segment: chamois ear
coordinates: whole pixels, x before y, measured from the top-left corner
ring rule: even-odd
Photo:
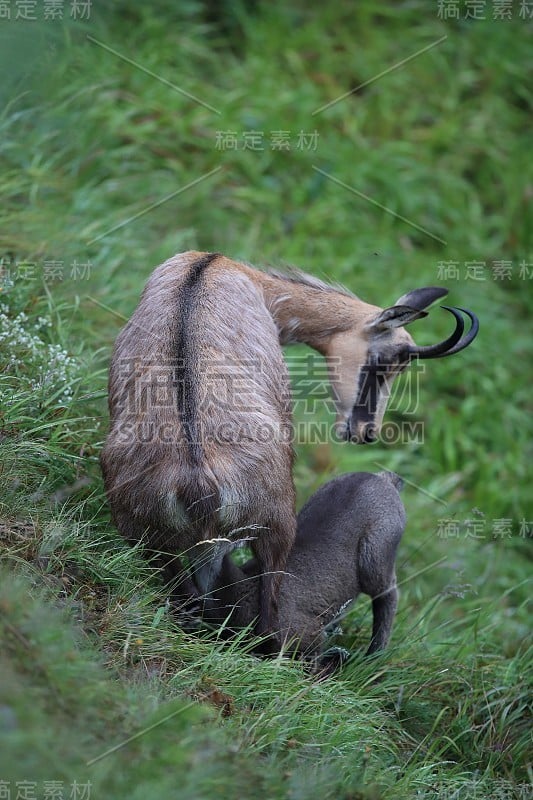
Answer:
[[[368,331],[376,332],[388,329],[404,326],[420,318],[427,316],[427,312],[422,311],[418,309],[403,305],[395,305],[385,309],[367,323],[365,327]]]
[[[426,308],[438,299],[448,294],[448,290],[442,287],[426,287],[413,290],[401,296],[395,303],[396,306],[409,306],[413,308],[421,310]]]

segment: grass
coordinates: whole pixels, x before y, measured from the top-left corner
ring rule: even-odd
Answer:
[[[94,8],[89,20],[1,21],[4,92],[0,154],[2,293],[0,376],[0,518],[1,594],[0,781],[34,781],[42,797],[45,781],[91,783],[91,796],[141,796],[311,798],[524,798],[530,796],[530,647],[528,607],[532,525],[529,378],[533,269],[528,111],[532,96],[524,78],[531,31],[516,9],[513,21],[439,20],[436,7],[413,1],[380,8],[369,2],[308,8],[304,4],[212,5],[159,2],[146,5],[115,3],[112,12]],[[217,251],[258,264],[294,263],[328,280],[341,281],[367,301],[386,306],[414,286],[446,284],[451,303],[471,307],[481,317],[481,333],[472,347],[454,359],[430,362],[419,378],[418,406],[400,399],[388,415],[389,424],[422,424],[423,436],[360,448],[300,442],[295,471],[299,505],[330,476],[349,470],[394,468],[407,480],[404,496],[409,521],[397,564],[402,593],[391,649],[369,664],[360,655],[369,638],[369,609],[363,599],[348,613],[338,642],[355,653],[340,677],[316,684],[288,659],[257,661],[242,642],[222,644],[213,633],[183,631],[169,613],[164,589],[136,551],[126,548],[109,522],[97,460],[106,427],[105,384],[110,345],[156,263],[188,247]],[[450,321],[437,308],[411,331],[421,345],[446,335]],[[376,81],[372,77],[445,36],[440,43]],[[367,85],[320,113],[315,110],[367,81]],[[122,56],[161,76],[180,91],[137,68]],[[297,351],[287,351],[297,386]],[[290,150],[272,146],[282,130]],[[498,280],[498,268],[510,263],[511,275]],[[239,149],[221,147],[231,132]],[[316,422],[331,420],[319,406]],[[126,745],[87,765],[126,739]]]

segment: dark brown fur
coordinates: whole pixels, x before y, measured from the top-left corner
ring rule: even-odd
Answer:
[[[387,646],[396,610],[398,593],[396,588],[395,555],[406,524],[405,510],[397,489],[402,485],[400,479],[392,473],[371,474],[362,472],[343,475],[322,486],[310,499],[298,516],[297,537],[288,559],[279,594],[279,637],[288,651],[316,659],[323,651],[326,640],[325,630],[342,609],[357,598],[361,592],[372,597],[373,617],[373,631],[367,653],[371,654]],[[204,619],[219,625],[226,624],[230,630],[240,630],[250,625],[258,614],[258,597],[257,566],[252,559],[241,568],[236,565],[228,554],[212,567],[212,584],[204,610]]]

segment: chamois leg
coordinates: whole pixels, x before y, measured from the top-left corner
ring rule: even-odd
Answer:
[[[150,564],[160,571],[164,583],[170,590],[171,599],[177,604],[181,605],[197,597],[198,592],[179,556],[167,551],[168,543],[172,538],[172,532],[154,529],[133,518],[130,513],[119,508],[115,508],[113,512],[113,520],[117,528],[125,540],[132,546],[142,543],[144,547],[144,553]]]
[[[369,655],[387,646],[391,632],[398,601],[398,592],[396,586],[396,578],[394,566],[397,548],[402,534],[402,528],[383,533],[378,530],[369,532],[366,538],[360,542],[358,562],[360,587],[361,591],[372,598],[373,620],[373,628],[371,641],[366,654]]]
[[[174,605],[185,608],[189,606],[191,611],[195,608],[195,604],[198,599],[198,591],[189,573],[178,556],[173,556],[169,554],[157,552],[149,556],[151,563],[159,569],[162,575],[163,581],[170,591],[170,599]]]
[[[390,588],[372,599],[373,619],[373,626],[371,642],[367,651],[366,656],[383,649],[387,646],[390,636],[397,607],[398,597],[398,592],[395,585],[395,580],[393,577],[394,585]]]
[[[292,519],[288,524],[282,525],[278,523],[268,526],[268,530],[260,531],[252,546],[254,554],[261,568],[259,598],[259,613],[255,631],[258,636],[268,636],[269,638],[261,648],[261,652],[270,653],[279,652],[281,645],[279,638],[279,626],[278,601],[279,591],[289,553],[293,545],[296,534],[296,519]]]
[[[221,573],[225,557],[238,546],[238,542],[232,542],[225,540],[217,542],[202,542],[193,548],[189,556],[192,576],[201,605],[202,614],[210,600],[216,583]]]
[[[316,674],[318,680],[320,681],[330,677],[341,670],[350,658],[350,652],[343,648],[334,646],[322,653],[315,661],[312,666],[313,673]]]

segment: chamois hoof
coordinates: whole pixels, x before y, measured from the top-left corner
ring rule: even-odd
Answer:
[[[196,596],[185,598],[183,596],[171,594],[168,601],[171,612],[178,623],[185,631],[190,632],[199,630],[201,626],[204,601],[200,596]]]
[[[351,655],[349,651],[343,648],[333,646],[320,655],[316,660],[313,669],[314,674],[316,675],[318,680],[322,680],[331,676],[342,669],[342,668],[349,659]]]

